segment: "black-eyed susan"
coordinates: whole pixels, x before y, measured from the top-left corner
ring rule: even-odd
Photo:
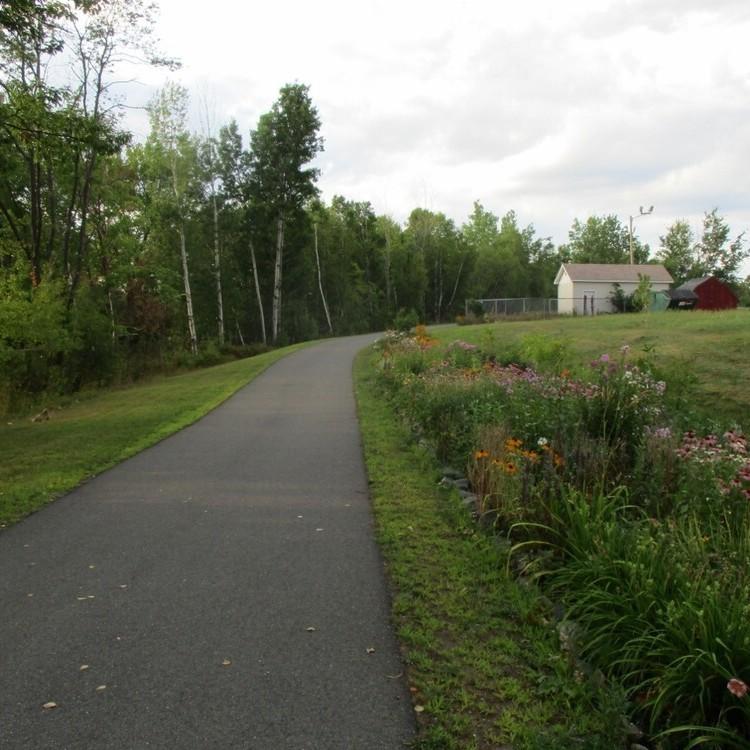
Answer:
[[[511,461],[506,461],[504,468],[505,473],[512,476],[516,474],[518,470],[517,465]]]
[[[475,461],[476,460],[480,460],[485,459],[489,456],[489,452],[485,450],[477,450],[474,454]]]

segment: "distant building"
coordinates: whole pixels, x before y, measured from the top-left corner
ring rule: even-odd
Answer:
[[[670,292],[670,308],[685,309],[719,310],[734,309],[738,306],[738,298],[729,286],[715,277],[709,276],[700,278],[690,279]]]
[[[596,314],[615,311],[610,299],[618,284],[625,295],[631,295],[637,288],[641,277],[649,276],[652,292],[667,291],[674,280],[662,264],[585,264],[563,263],[560,268],[554,282],[558,289],[558,313]]]

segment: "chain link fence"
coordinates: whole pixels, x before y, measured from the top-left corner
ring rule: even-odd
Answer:
[[[468,319],[472,317],[490,319],[508,316],[551,316],[559,314],[594,315],[616,312],[609,297],[592,295],[570,298],[547,298],[527,297],[519,298],[471,299],[465,301],[465,315]]]
[[[558,298],[541,298],[525,297],[523,298],[510,298],[466,300],[465,307],[465,313],[467,317],[473,315],[479,317],[496,317],[520,315],[555,315],[558,311]]]

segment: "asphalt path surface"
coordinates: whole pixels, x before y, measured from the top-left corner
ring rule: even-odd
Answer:
[[[0,535],[0,746],[2,750],[174,748],[280,750],[389,750],[406,747],[414,732],[412,707],[392,626],[382,561],[376,545],[351,380],[353,355],[373,337],[325,341],[284,358],[202,420],[92,480]]]

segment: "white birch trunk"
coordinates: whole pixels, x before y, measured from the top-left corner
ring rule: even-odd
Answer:
[[[116,344],[117,335],[116,334],[116,324],[115,315],[112,297],[111,290],[108,290],[107,294],[112,328],[111,335],[113,343]]]
[[[318,284],[324,310],[330,334],[333,334],[333,329],[329,311],[323,289],[322,283],[321,268],[318,247],[318,243],[317,224],[313,224],[314,232],[314,245],[318,278]]]
[[[277,224],[277,241],[274,277],[273,303],[272,310],[272,344],[277,343],[280,327],[282,295],[282,272],[284,229],[283,218],[279,217]]]
[[[217,311],[218,337],[219,345],[223,346],[225,338],[224,318],[221,275],[219,238],[218,215],[217,201],[215,192],[212,186],[213,217],[214,227],[214,270],[217,299]]]
[[[191,347],[191,351],[194,355],[198,353],[198,344],[194,318],[188,264],[188,259],[186,247],[185,224],[182,202],[182,195],[180,191],[177,170],[177,157],[173,151],[171,163],[172,186],[179,218],[178,230],[180,241],[180,250],[186,306],[187,321]]]
[[[256,296],[258,305],[261,324],[262,336],[263,343],[267,345],[267,337],[265,319],[260,289],[256,259],[254,251],[254,247],[251,240],[250,244],[251,258],[254,281]]]
[[[456,295],[462,272],[464,266],[465,258],[462,258],[457,274],[452,294],[446,308],[450,308],[454,301]]]
[[[192,297],[189,277],[188,262],[184,224],[181,219],[179,230],[182,267],[185,296],[188,327],[191,345],[191,350],[194,355],[198,353],[198,344],[193,311]]]
[[[235,313],[235,317],[236,327],[241,346],[245,347],[245,342],[240,325],[239,326],[239,321],[236,316],[236,311]]]

